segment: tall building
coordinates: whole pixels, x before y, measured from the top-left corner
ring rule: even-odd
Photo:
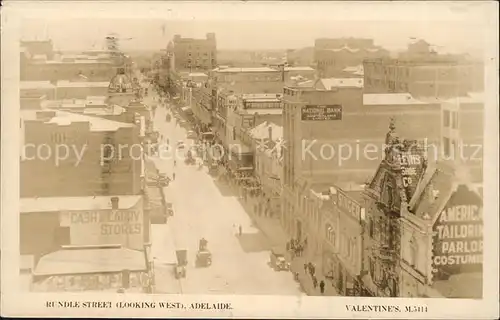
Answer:
[[[425,146],[422,142],[400,139],[395,130],[392,123],[387,138],[386,155],[372,179],[365,189],[366,217],[364,237],[364,263],[366,271],[362,279],[365,288],[374,296],[401,297],[482,298],[482,238],[483,234],[482,199],[478,185],[471,182],[470,172],[467,168],[453,161],[441,160],[437,162],[427,161]]]
[[[364,258],[367,273],[363,277],[364,286],[372,296],[385,297],[400,297],[401,269],[400,261],[401,245],[401,211],[408,206],[428,165],[425,153],[425,145],[419,141],[413,140],[401,140],[395,131],[394,123],[390,123],[390,130],[386,136],[386,142],[385,157],[381,162],[373,178],[367,185],[365,190],[366,218],[364,242]]]
[[[331,39],[323,38],[315,40],[314,58],[316,63],[319,77],[323,78],[334,77],[342,77],[343,70],[348,67],[353,67],[363,64],[363,60],[378,58],[389,57],[389,52],[383,48],[375,45],[373,39],[347,38],[343,38]]]
[[[113,121],[95,117],[54,110],[27,110],[21,112],[21,148],[20,193],[22,197],[67,197],[105,195],[138,195],[141,190],[141,150],[131,147],[138,143],[139,135],[134,124]]]
[[[457,164],[467,167],[470,171],[472,182],[477,183],[481,183],[483,178],[483,155],[484,133],[484,97],[482,93],[469,93],[468,96],[453,98],[442,102],[442,130],[441,128],[442,139],[441,143],[443,158],[447,160],[451,160]]]
[[[480,62],[471,60],[464,56],[439,54],[431,49],[426,42],[418,42],[409,45],[408,51],[402,54],[397,58],[388,58],[366,59],[363,63],[364,68],[365,92],[370,93],[390,93],[407,92],[418,97],[442,97],[447,98],[465,95],[469,92],[478,92],[484,90],[484,65]]]
[[[428,103],[417,100],[407,94],[362,95],[359,87],[348,87],[342,86],[332,87],[328,90],[311,87],[294,87],[288,86],[284,88],[283,107],[283,125],[285,145],[284,166],[283,218],[287,229],[291,234],[302,234],[295,221],[306,221],[308,218],[300,208],[298,200],[302,198],[304,190],[310,185],[323,182],[334,183],[346,182],[364,184],[369,180],[384,154],[385,142],[382,137],[386,134],[388,121],[394,117],[406,136],[412,139],[422,140],[428,143],[432,158],[438,158],[441,122],[441,111],[439,103]]]
[[[178,71],[183,70],[205,70],[205,71],[214,69],[217,65],[217,50],[216,37],[214,33],[207,33],[206,38],[204,39],[184,38],[179,35],[175,35],[172,44],[175,69]]]

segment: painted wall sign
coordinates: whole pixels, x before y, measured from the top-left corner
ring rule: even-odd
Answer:
[[[440,214],[433,228],[434,232],[433,265],[435,277],[439,279],[445,278],[451,275],[466,272],[478,272],[482,270],[483,255],[483,223],[482,200],[475,192],[468,190],[466,186],[460,186]]]
[[[143,214],[142,210],[130,209],[128,210],[104,210],[82,211],[76,211],[68,212],[68,217],[71,236],[71,241],[73,245],[110,244],[122,244],[129,247],[142,247],[144,227]]]
[[[302,121],[315,121],[338,120],[342,120],[342,105],[308,105],[301,108],[301,117]]]
[[[353,218],[358,221],[360,220],[361,216],[361,212],[362,206],[344,193],[340,190],[337,190],[337,207],[342,211],[348,214]]]

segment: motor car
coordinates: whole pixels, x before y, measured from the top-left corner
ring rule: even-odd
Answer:
[[[187,132],[187,138],[190,139],[196,139],[197,137],[196,133],[193,131],[191,130]]]
[[[185,145],[183,141],[181,140],[180,139],[177,143],[177,148],[180,149],[184,149],[185,147]]]

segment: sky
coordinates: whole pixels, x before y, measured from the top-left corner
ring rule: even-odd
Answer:
[[[207,19],[194,17],[178,20],[161,19],[156,17],[145,19],[140,17],[121,19],[107,17],[87,18],[81,17],[68,19],[52,17],[49,19],[31,18],[23,20],[21,27],[21,39],[40,39],[51,38],[57,50],[83,50],[93,48],[104,48],[104,38],[111,33],[116,33],[120,37],[133,39],[121,41],[122,50],[163,50],[176,33],[185,37],[203,38],[208,31],[216,33],[217,45],[218,49],[240,49],[244,50],[273,49],[291,49],[305,47],[314,45],[314,39],[322,37],[356,37],[373,38],[376,44],[383,46],[390,50],[403,50],[411,38],[422,38],[437,46],[438,50],[446,52],[466,52],[475,53],[483,47],[485,39],[485,26],[480,20],[474,19],[429,19],[421,15],[401,19],[401,15],[396,19],[361,20],[336,16],[329,20],[324,19],[318,20],[304,20],[286,19],[286,13],[275,12],[276,19],[244,19],[227,18]]]

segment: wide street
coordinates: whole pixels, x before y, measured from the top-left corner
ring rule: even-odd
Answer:
[[[179,292],[191,294],[241,294],[298,295],[302,294],[290,272],[276,272],[268,266],[270,250],[267,238],[257,229],[253,227],[250,219],[237,199],[225,184],[219,189],[218,183],[207,172],[205,166],[200,170],[197,165],[185,165],[183,159],[178,159],[175,168],[172,159],[164,159],[154,158],[158,168],[170,176],[175,171],[175,180],[164,189],[168,203],[172,201],[175,214],[169,220],[167,225],[152,225],[153,252],[167,260],[162,262],[160,257],[155,262],[157,292]],[[156,111],[155,127],[172,146],[182,139],[187,145],[193,143],[186,138],[186,133],[184,129],[176,126],[174,120],[170,124],[165,121],[166,109],[159,106]],[[173,262],[175,249],[188,249],[188,258],[187,277],[178,281],[174,281]],[[213,264],[206,268],[196,268],[194,264],[199,241],[203,236],[208,242],[208,247],[212,254]],[[238,236],[238,225],[242,225],[243,235]]]

